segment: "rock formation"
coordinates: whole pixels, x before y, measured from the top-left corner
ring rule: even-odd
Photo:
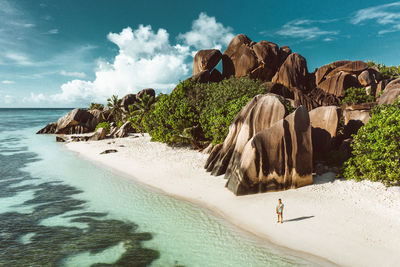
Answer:
[[[343,97],[346,89],[353,87],[369,87],[372,95],[374,95],[380,81],[381,81],[382,77],[379,72],[375,67],[368,67],[367,63],[360,61],[336,61],[318,68],[315,74],[315,85],[322,90],[336,97]]]
[[[225,173],[231,161],[235,161],[235,158],[240,157],[243,148],[249,139],[253,137],[258,132],[269,127],[274,123],[284,118],[286,111],[284,105],[280,102],[282,101],[278,96],[270,94],[271,95],[259,95],[253,98],[237,115],[230,126],[228,135],[223,143],[214,147],[204,167],[214,175],[221,175]]]
[[[400,78],[395,79],[390,81],[386,80],[381,81],[387,84],[384,87],[384,89],[382,94],[379,98],[379,105],[386,104],[392,104],[400,95]]]
[[[128,121],[124,123],[119,129],[115,130],[116,131],[112,133],[111,137],[116,138],[120,138],[127,137],[129,133],[133,133],[135,132],[131,125],[132,124]]]
[[[193,61],[193,76],[195,76],[199,73],[203,71],[208,71],[210,75],[211,72],[219,62],[221,60],[222,56],[221,52],[219,50],[215,49],[209,49],[207,50],[199,50],[196,54]]]
[[[358,87],[362,86],[359,83],[357,78],[350,74],[345,72],[339,72],[334,75],[328,76],[327,76],[324,81],[321,82],[317,87],[321,89],[327,93],[340,97],[344,96],[345,90],[351,87]]]
[[[312,172],[312,153],[311,130],[310,120],[308,112],[305,107],[299,107],[296,111],[272,125],[271,127],[263,130],[254,135],[245,145],[242,152],[234,163],[230,165],[225,177],[228,178],[226,186],[230,190],[236,195],[242,195],[252,193],[283,190],[305,186],[313,183]]]
[[[102,111],[98,110],[88,110],[77,108],[68,113],[68,114],[62,117],[55,123],[51,123],[36,133],[40,134],[42,133],[53,134],[78,134],[87,133],[93,131],[99,122],[103,121]]]
[[[51,134],[55,133],[57,127],[57,123],[55,121],[54,123],[50,123],[43,128],[36,133],[38,134]]]
[[[328,151],[332,146],[332,142],[336,135],[339,123],[341,113],[341,109],[335,106],[324,106],[313,109],[309,113],[310,121],[312,128],[312,139],[313,151],[322,153]]]
[[[93,141],[97,141],[105,139],[106,135],[106,129],[102,128],[98,128],[94,133],[89,139],[89,140]]]
[[[139,91],[136,95],[136,99],[138,100],[144,95],[142,94],[146,94],[152,97],[155,97],[156,94],[154,89],[150,88],[145,88],[147,89],[143,89]]]
[[[345,106],[343,110],[344,126],[344,134],[345,138],[348,138],[352,136],[350,135],[356,134],[360,128],[368,122],[370,118],[370,110],[376,105],[376,101],[371,103],[356,104]]]
[[[288,56],[277,72],[272,79],[272,81],[283,85],[289,88],[297,88],[305,92],[309,87],[308,83],[309,83],[307,64],[305,58],[300,55],[296,53],[293,53]]]
[[[127,112],[129,111],[129,105],[131,105],[135,103],[137,101],[136,94],[126,94],[121,100],[121,106],[124,111]]]
[[[275,43],[265,41],[261,41],[257,43],[253,42],[250,38],[243,34],[239,34],[233,38],[222,56],[223,70],[222,76],[225,78],[234,75],[237,77],[241,77],[249,75],[253,78],[257,78],[266,81],[270,81],[282,63],[291,52],[290,48],[286,47],[279,48]]]

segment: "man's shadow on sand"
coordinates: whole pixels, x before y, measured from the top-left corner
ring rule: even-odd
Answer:
[[[314,217],[316,216],[304,216],[300,217],[287,220],[283,220],[283,222],[288,222],[299,221],[309,219]]]

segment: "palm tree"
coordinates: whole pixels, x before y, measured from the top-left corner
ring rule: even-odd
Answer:
[[[114,117],[114,121],[116,122],[120,121],[122,113],[122,110],[121,105],[122,99],[118,99],[118,97],[117,95],[113,95],[112,97],[107,99],[108,102],[107,105],[110,109],[110,112],[107,118],[107,122],[108,120],[109,122],[110,118]]]
[[[130,119],[129,119],[134,126],[142,133],[144,132],[143,126],[142,123],[143,117],[150,112],[150,111],[153,107],[155,103],[155,98],[145,93],[139,98],[139,100],[138,101],[131,105],[129,105],[129,111]]]

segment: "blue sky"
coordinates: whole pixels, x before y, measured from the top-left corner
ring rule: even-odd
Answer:
[[[400,65],[400,1],[337,1],[333,2],[288,0],[284,1],[178,1],[70,0],[66,1],[46,0],[0,0],[0,107],[72,107],[85,106],[92,101],[104,102],[109,95],[116,94],[122,97],[125,93],[134,93],[143,88],[152,87],[161,92],[169,92],[180,79],[185,79],[191,75],[193,54],[199,49],[216,48],[224,50],[232,37],[243,32],[255,41],[266,40],[282,45],[288,45],[306,58],[310,72],[320,66],[336,60],[372,60],[389,65]]]

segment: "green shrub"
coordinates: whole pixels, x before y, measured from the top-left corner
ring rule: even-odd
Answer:
[[[354,137],[352,156],[344,165],[342,172],[343,177],[349,179],[379,181],[387,185],[400,185],[400,101],[396,100],[392,105],[386,105],[378,106],[373,109],[371,118],[367,124],[361,128]]]
[[[88,109],[91,110],[97,109],[99,110],[103,110],[104,106],[103,104],[95,103],[91,102],[93,103],[90,103],[90,105]]]
[[[150,111],[150,112],[143,117],[143,125],[145,129],[151,136],[154,141],[164,142],[170,144],[176,143],[175,139],[187,128],[192,127],[198,123],[198,115],[193,106],[189,103],[188,94],[193,84],[189,79],[179,84],[170,95],[163,95],[159,97],[158,101]]]
[[[374,96],[366,94],[366,88],[361,88],[351,87],[347,89],[346,90],[344,94],[344,98],[341,103],[342,105],[349,104],[358,104],[370,102],[376,101],[375,100]]]
[[[108,122],[100,122],[102,123],[98,123],[95,129],[96,132],[99,128],[104,128],[106,130],[107,134],[110,132],[110,123]]]
[[[372,61],[368,61],[367,63],[369,67],[373,67],[373,66],[378,68],[380,73],[381,74],[383,79],[393,78],[397,78],[400,77],[400,64],[398,67],[394,66],[387,66],[383,64],[379,63],[376,63]]]
[[[117,123],[117,127],[120,128],[124,123],[124,121],[118,121]]]
[[[202,84],[196,83],[189,79],[179,83],[170,95],[161,95],[154,107],[143,119],[143,124],[147,132],[152,136],[152,140],[170,143],[187,143],[198,144],[203,142],[212,141],[216,144],[223,142],[228,132],[229,126],[239,111],[257,94],[266,93],[266,89],[261,81],[253,80],[247,77],[241,78],[232,77],[217,83]]]
[[[244,95],[244,96],[231,100],[224,105],[219,107],[212,106],[208,106],[201,114],[200,119],[200,124],[204,132],[207,139],[213,140],[213,144],[215,145],[223,142],[227,135],[228,134],[229,126],[233,120],[240,111],[252,98],[248,96]]]

